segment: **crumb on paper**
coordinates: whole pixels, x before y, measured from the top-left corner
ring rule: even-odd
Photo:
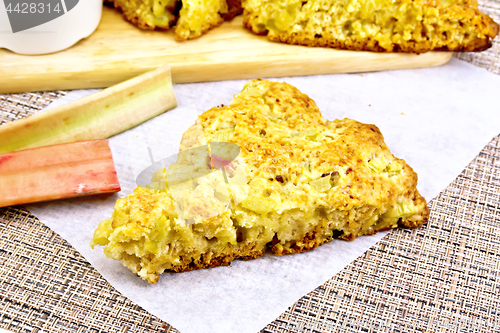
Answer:
[[[369,107],[371,107],[371,104],[369,104]]]
[[[78,184],[78,189],[77,187],[76,193],[80,194],[84,193],[84,190],[86,186],[87,185],[83,183],[79,183],[81,184]]]
[[[406,115],[406,113],[405,112],[401,112],[401,115]]]

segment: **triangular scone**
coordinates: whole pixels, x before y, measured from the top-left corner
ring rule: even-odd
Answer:
[[[267,34],[268,39],[285,43],[338,48],[352,50],[421,53],[433,50],[460,51],[481,51],[491,46],[491,40],[498,34],[499,26],[488,16],[480,12],[476,0],[299,0],[244,0],[244,26],[258,34]]]
[[[216,107],[204,112],[182,137],[181,150],[175,163],[157,172],[147,187],[140,187],[127,197],[118,200],[112,217],[100,223],[91,242],[91,246],[102,245],[107,256],[120,261],[142,278],[154,284],[164,270],[179,272],[228,264],[231,260],[258,258],[268,251],[279,255],[307,251],[335,238],[347,240],[400,226],[417,227],[426,223],[429,213],[425,199],[416,191],[417,175],[405,161],[394,157],[388,149],[378,128],[348,119],[329,121],[322,117],[314,101],[291,85],[260,80],[248,82],[229,106]]]
[[[167,30],[176,24],[175,33],[175,39],[181,41],[196,38],[204,34],[209,30],[220,25],[225,20],[230,20],[242,12],[241,0],[125,0],[106,0],[104,2],[113,3],[114,7],[121,10],[125,19],[142,29],[158,29]]]

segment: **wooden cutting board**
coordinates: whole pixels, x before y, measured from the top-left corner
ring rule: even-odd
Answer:
[[[67,50],[53,54],[37,56],[22,56],[0,48],[0,93],[5,93],[67,89],[107,87],[167,63],[171,66],[173,81],[177,83],[290,76],[320,74],[360,72],[428,67],[442,65],[450,59],[453,54],[442,52],[432,52],[420,55],[406,54],[388,54],[339,50],[289,45],[270,42],[263,36],[254,35],[242,27],[242,18],[238,17],[231,22],[227,22],[198,39],[184,42],[176,42],[172,31],[165,32],[140,30],[123,20],[120,14],[105,6],[101,23],[94,34]]]

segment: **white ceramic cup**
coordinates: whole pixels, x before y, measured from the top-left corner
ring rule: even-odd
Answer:
[[[55,52],[68,48],[80,40],[92,34],[99,24],[102,12],[103,0],[0,0],[0,48],[6,48],[14,52],[22,54],[42,54]]]

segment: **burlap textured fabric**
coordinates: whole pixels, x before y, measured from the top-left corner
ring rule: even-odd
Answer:
[[[327,282],[299,300],[277,319],[264,328],[262,332],[331,332],[335,331],[372,332],[500,332],[500,192],[500,134],[492,140],[449,186],[430,202],[431,216],[427,226],[414,230],[398,230],[393,232]],[[0,328],[20,332],[178,332],[174,328],[132,303],[107,283],[73,247],[21,207],[0,208]],[[33,114],[63,95],[63,90],[59,92],[0,95],[0,120],[2,124]],[[497,36],[492,48],[485,52],[476,54],[459,54],[455,56],[500,75],[500,42]],[[482,10],[500,22],[500,0],[482,2]]]

